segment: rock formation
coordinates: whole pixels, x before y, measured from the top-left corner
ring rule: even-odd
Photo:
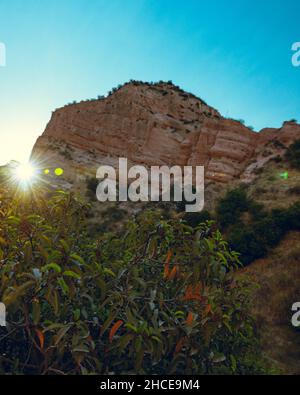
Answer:
[[[43,135],[39,137],[33,149],[32,158],[47,167],[64,167],[66,178],[73,182],[85,178],[87,174],[94,175],[99,165],[104,164],[116,165],[119,157],[128,157],[129,163],[148,165],[205,165],[206,179],[218,182],[228,182],[236,178],[248,180],[253,169],[262,164],[272,156],[280,154],[282,148],[300,137],[300,125],[294,122],[286,122],[281,129],[264,129],[258,134],[238,121],[222,117],[219,112],[194,95],[187,93],[170,83],[162,83],[151,84],[139,82],[130,82],[116,89],[105,98],[68,105],[55,111]]]

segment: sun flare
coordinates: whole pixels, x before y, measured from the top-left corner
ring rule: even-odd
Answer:
[[[19,164],[15,169],[14,172],[15,177],[18,182],[24,186],[28,186],[28,185],[32,184],[37,174],[37,170],[33,164],[28,162],[28,163]]]

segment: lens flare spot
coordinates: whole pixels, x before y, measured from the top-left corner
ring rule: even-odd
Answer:
[[[61,168],[56,168],[54,172],[56,176],[62,176],[64,172],[65,171]]]
[[[283,179],[285,179],[285,180],[289,178],[289,173],[286,171],[282,173],[280,173],[280,177]]]
[[[47,175],[51,172],[50,171],[49,169],[45,169],[44,172],[45,175]]]

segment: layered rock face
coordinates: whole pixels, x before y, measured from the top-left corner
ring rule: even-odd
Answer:
[[[48,167],[63,166],[66,177],[73,183],[89,175],[95,175],[99,165],[108,164],[117,166],[119,156],[128,158],[129,164],[156,165],[205,165],[206,179],[218,182],[227,182],[242,175],[249,167],[249,163],[261,154],[271,141],[278,140],[283,144],[287,144],[300,137],[300,126],[294,123],[286,123],[281,130],[267,129],[258,134],[237,121],[223,118],[219,112],[191,94],[185,92],[170,83],[162,83],[152,84],[132,82],[124,85],[105,98],[69,105],[55,111],[43,135],[39,137],[33,149],[32,158]]]

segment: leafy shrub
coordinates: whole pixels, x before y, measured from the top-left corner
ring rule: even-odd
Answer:
[[[97,187],[99,183],[99,180],[94,177],[88,177],[86,181],[86,197],[93,201],[94,200],[96,200],[96,193]]]
[[[88,208],[81,200],[69,194],[59,192],[47,200],[41,198],[33,204],[32,197],[13,202],[10,195],[1,195],[0,226],[0,300],[6,304],[8,325],[0,330],[0,372],[5,373],[40,374],[137,373],[263,373],[265,369],[259,353],[253,322],[249,313],[249,287],[231,275],[238,262],[237,254],[230,251],[218,231],[213,231],[209,222],[194,229],[177,220],[162,221],[157,213],[147,212],[129,222],[122,234],[107,234],[94,241],[87,238],[84,229],[85,216]]]
[[[127,214],[126,210],[122,209],[119,208],[114,206],[115,207],[110,207],[105,210],[102,215],[106,218],[111,222],[118,222],[124,219],[125,215]]]
[[[296,230],[300,230],[300,203],[296,203],[287,209],[274,209],[269,213],[267,212],[259,205],[253,202],[250,206],[250,213],[252,210],[252,222],[246,225],[240,222],[236,223],[232,229],[228,232],[227,239],[230,246],[241,254],[240,258],[243,264],[247,265],[256,259],[262,258],[267,253],[269,249],[276,246],[288,231]]]
[[[248,211],[253,221],[258,220],[264,218],[267,214],[264,205],[253,200],[252,200],[249,205],[249,207]],[[257,188],[256,191],[257,194],[260,189],[260,193],[264,193],[264,189],[262,187],[261,189]]]
[[[285,157],[288,160],[292,167],[299,169],[300,169],[300,139],[299,139],[289,146],[286,152]]]
[[[300,230],[300,202],[297,202],[287,209],[287,214],[286,227],[290,230]]]
[[[300,230],[300,203],[296,203],[287,209],[275,209],[270,212],[266,211],[263,205],[247,197],[247,194],[244,188],[239,188],[228,192],[224,198],[219,201],[216,210],[216,220],[220,228],[226,231],[225,237],[228,242],[230,247],[241,254],[240,259],[243,264],[247,265],[256,259],[262,258],[267,253],[269,249],[277,245],[287,232],[293,230]],[[249,213],[247,222],[242,220],[241,214],[245,212]]]
[[[185,213],[184,217],[183,218],[186,223],[190,226],[192,227],[196,227],[205,222],[211,220],[211,216],[209,212],[206,210],[204,210],[200,212],[190,213]]]
[[[278,225],[278,220],[277,222],[273,215],[269,215],[264,218],[260,219],[258,222],[254,223],[252,227],[254,232],[256,236],[263,248],[272,247],[276,246],[279,243],[285,232],[285,229],[284,229]]]
[[[244,265],[248,265],[255,260],[263,257],[267,253],[267,249],[266,247],[257,236],[254,230],[250,227],[246,227],[242,225],[243,226],[235,226],[230,233],[228,237],[228,241],[230,246],[240,253],[240,259]]]
[[[279,140],[276,139],[272,141],[272,145],[276,148],[278,149],[282,149],[286,148],[284,144]]]
[[[250,202],[245,191],[239,187],[228,192],[224,198],[219,201],[218,205],[216,210],[217,220],[219,224],[223,229],[237,222],[243,212],[245,212],[249,208]]]

